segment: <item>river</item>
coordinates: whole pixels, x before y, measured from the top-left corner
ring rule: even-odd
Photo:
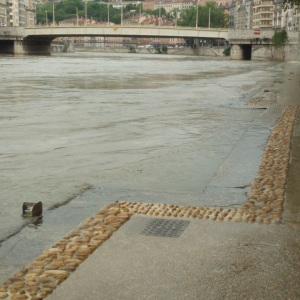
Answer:
[[[227,59],[184,56],[91,53],[74,53],[70,54],[55,54],[49,57],[35,56],[0,56],[0,63],[0,164],[0,228],[0,282],[16,271],[18,267],[30,260],[55,241],[108,203],[119,200],[156,202],[195,205],[234,205],[227,199],[233,196],[232,189],[227,198],[224,188],[249,183],[250,178],[256,172],[268,131],[264,130],[251,136],[248,129],[262,119],[270,119],[266,127],[276,120],[278,112],[263,118],[264,110],[243,106],[246,101],[282,74],[282,64],[263,61],[231,61]],[[244,158],[237,144],[251,150],[243,174],[234,180],[221,170],[228,168],[229,158],[238,157],[235,169],[239,170]],[[36,202],[43,201],[43,219],[36,222],[22,218],[22,205],[24,201]],[[244,199],[240,193],[234,195],[236,204],[242,203]],[[259,140],[254,148],[248,147],[254,138]],[[215,179],[219,173],[223,176],[217,183]],[[242,142],[246,132],[250,138]],[[215,197],[219,193],[222,186],[222,197]]]

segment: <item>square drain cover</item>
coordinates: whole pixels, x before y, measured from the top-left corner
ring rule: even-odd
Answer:
[[[145,227],[141,232],[142,235],[153,236],[167,237],[171,237],[178,238],[182,233],[191,221],[181,220],[176,220],[156,219],[152,219],[147,222],[147,223]]]

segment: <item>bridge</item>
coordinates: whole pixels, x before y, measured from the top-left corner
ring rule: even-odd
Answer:
[[[205,38],[218,39],[228,39],[228,30],[223,28],[219,29],[182,27],[150,26],[120,26],[116,25],[110,26],[96,26],[89,25],[85,26],[43,26],[20,28],[22,27],[0,27],[0,53],[27,54],[50,54],[50,49],[51,41],[58,37],[90,37],[94,36],[103,37],[155,37],[170,38],[174,37],[181,38],[195,38],[198,40]]]
[[[0,53],[27,54],[50,54],[50,49],[51,41],[58,37],[83,37],[87,36],[112,37],[135,37],[188,38],[194,38],[198,47],[200,39],[222,39],[230,41],[232,48],[231,59],[251,59],[251,53],[252,45],[261,45],[270,44],[274,31],[263,31],[258,34],[251,30],[234,30],[223,28],[202,28],[180,27],[152,26],[121,26],[117,25],[109,26],[98,26],[89,25],[85,26],[48,26],[28,27],[24,28],[18,27],[0,27]],[[289,32],[289,43],[298,43],[298,34],[295,39],[291,38]]]
[[[183,27],[174,27],[142,26],[121,26],[116,25],[112,26],[83,26],[61,27],[29,27],[24,30],[24,39],[30,39],[34,37],[44,38],[67,37],[90,36],[96,36],[111,37],[115,36],[122,37],[162,37],[193,38],[199,38],[228,39],[228,30],[223,28],[221,29],[197,28]]]

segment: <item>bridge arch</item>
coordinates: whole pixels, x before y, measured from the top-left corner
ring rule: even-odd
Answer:
[[[251,60],[252,52],[252,45],[250,44],[235,44],[231,46],[230,59],[233,60]]]

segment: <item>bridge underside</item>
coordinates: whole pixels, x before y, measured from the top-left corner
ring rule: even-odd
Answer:
[[[24,39],[25,40],[0,40],[0,53],[3,54],[13,54],[34,55],[50,55],[51,53],[51,39],[32,39],[28,40]]]
[[[0,53],[3,54],[14,54],[14,42],[16,41],[12,40],[0,40]]]
[[[251,60],[252,46],[251,44],[245,44],[241,45],[232,45],[231,49],[230,58],[232,60]]]

